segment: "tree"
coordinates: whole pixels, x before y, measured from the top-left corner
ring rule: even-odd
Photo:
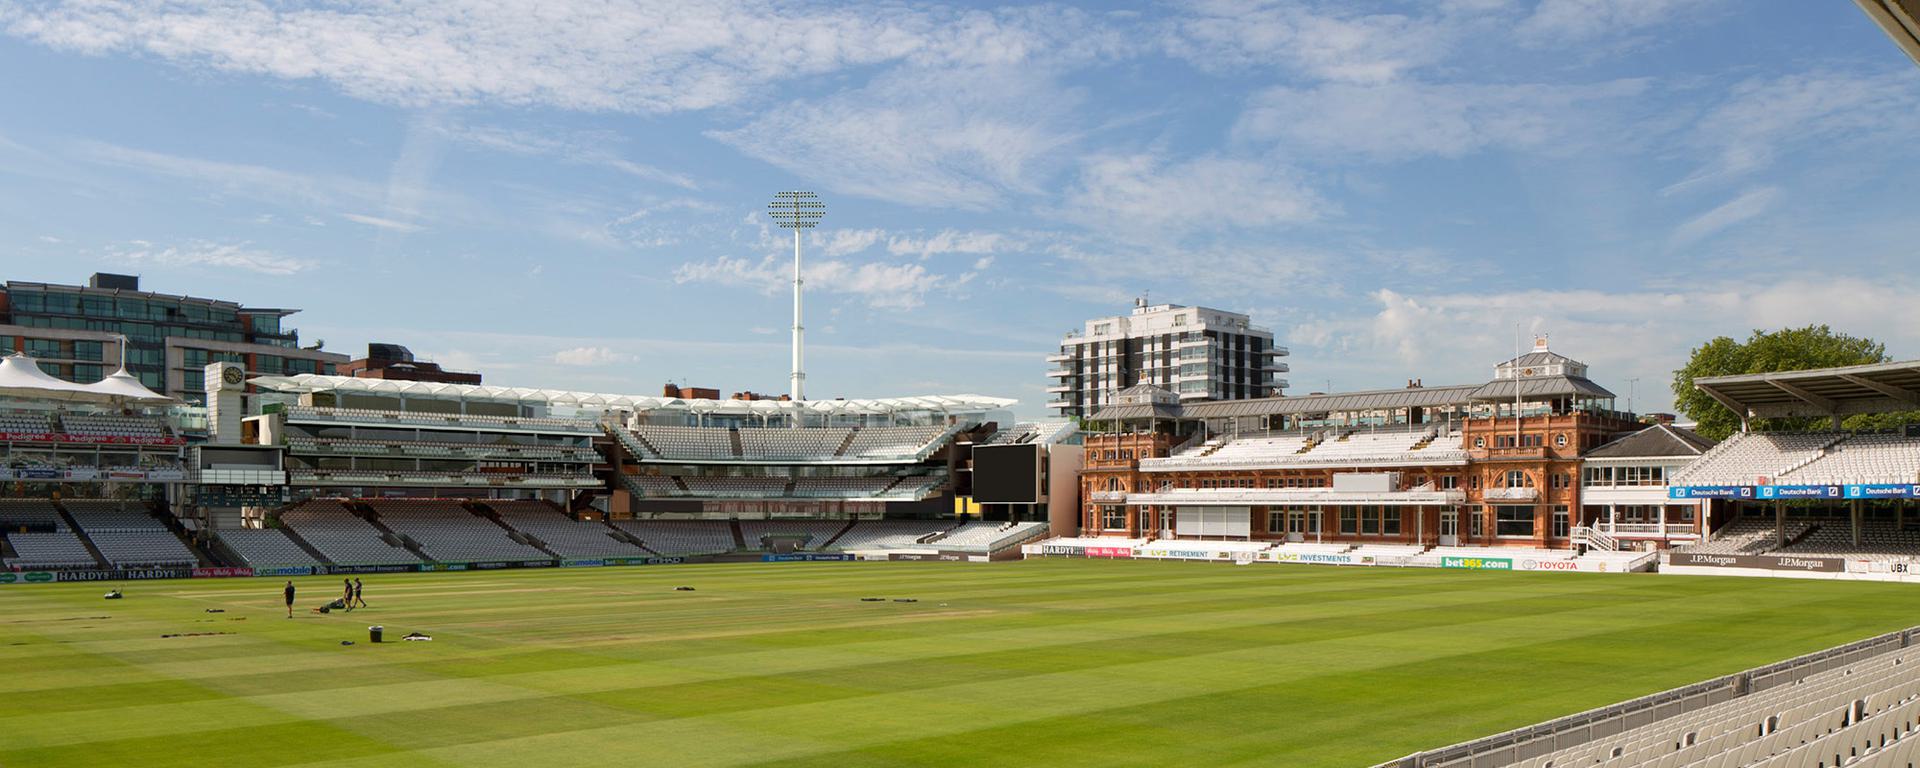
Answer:
[[[1756,329],[1744,344],[1728,337],[1717,337],[1694,349],[1686,366],[1674,372],[1672,385],[1678,410],[1698,423],[1696,431],[1706,437],[1720,441],[1738,429],[1741,417],[1693,386],[1695,378],[1811,369],[1887,362],[1884,345],[1873,340],[1835,332],[1825,324],[1767,332]],[[1920,421],[1920,412],[1850,416],[1843,424],[1846,429],[1862,430],[1888,427],[1900,423]],[[1826,418],[1756,419],[1750,425],[1756,430],[1810,430],[1827,428]]]

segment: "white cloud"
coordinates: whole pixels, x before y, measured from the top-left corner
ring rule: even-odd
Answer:
[[[1207,231],[1225,228],[1259,228],[1299,224],[1316,220],[1331,212],[1335,206],[1306,185],[1295,172],[1266,160],[1211,155],[1170,163],[1150,154],[1096,156],[1085,161],[1077,185],[1068,192],[1062,215],[1093,227],[1134,233]]]
[[[614,147],[622,141],[617,135],[603,132],[574,132],[550,129],[544,131],[461,124],[441,124],[434,127],[445,137],[467,147],[511,154],[530,156],[550,156],[572,165],[610,169],[633,177],[691,190],[698,188],[698,183],[689,176],[623,157]]]
[[[1635,32],[1683,18],[1683,14],[1704,14],[1716,0],[1542,0],[1532,13],[1516,25],[1516,34],[1523,44],[1536,47],[1562,48],[1610,36]]]
[[[804,263],[803,267],[807,290],[855,295],[871,307],[900,309],[921,306],[926,294],[945,283],[956,282],[961,279],[934,274],[919,264],[855,263],[839,260],[817,260]],[[770,296],[791,286],[791,264],[786,259],[770,256],[757,261],[742,258],[720,257],[710,261],[683,263],[674,272],[675,283],[709,283],[752,288]]]
[[[313,269],[314,262],[252,247],[249,243],[221,243],[197,240],[176,246],[161,247],[147,241],[133,241],[107,250],[109,258],[136,265],[152,265],[162,267],[236,269],[270,275],[290,275]]]
[[[989,254],[1020,246],[1011,239],[999,233],[947,229],[927,237],[921,238],[905,235],[894,236],[888,240],[887,251],[897,256],[911,255],[923,259],[938,255],[953,254]]]
[[[76,1],[13,9],[0,17],[6,33],[55,48],[91,54],[134,52],[188,66],[298,80],[321,79],[359,98],[408,106],[488,102],[582,110],[656,113],[703,109],[732,103],[782,82],[801,81],[847,68],[900,60],[945,65],[1012,62],[1104,45],[1084,13],[1047,8],[988,13],[882,4],[842,7],[726,0],[696,3],[656,0],[611,4],[586,0],[549,0],[532,13],[527,5],[449,0],[298,7],[208,0],[137,0],[111,4]]]
[[[1676,227],[1669,241],[1671,246],[1676,248],[1690,245],[1730,227],[1763,214],[1777,203],[1783,192],[1778,187],[1757,187],[1743,192],[1731,200],[1691,219]]]
[[[1306,89],[1277,87],[1256,94],[1234,129],[1236,136],[1253,141],[1276,141],[1302,158],[1331,155],[1336,159],[1355,156],[1384,162],[1427,156],[1456,157],[1489,148],[1552,148],[1572,134],[1593,135],[1598,112],[1609,102],[1623,102],[1643,93],[1646,83],[1635,79],[1584,85],[1537,85],[1432,84],[1409,81],[1374,85],[1328,84]]]
[[[1664,191],[1671,193],[1736,179],[1771,166],[1779,155],[1797,148],[1837,149],[1848,153],[1869,145],[1875,155],[1900,146],[1920,124],[1913,115],[1920,114],[1920,84],[1909,70],[1877,75],[1833,72],[1809,72],[1768,79],[1754,78],[1735,85],[1726,98],[1697,121],[1686,143],[1694,154],[1705,154],[1712,159]]]
[[[1319,12],[1297,3],[1262,0],[1215,0],[1194,4],[1189,13],[1175,19],[1162,44],[1170,54],[1211,70],[1232,70],[1279,65],[1312,79],[1362,83],[1392,82],[1410,70],[1440,62],[1451,49],[1454,35],[1448,24],[1438,17],[1417,18],[1392,14],[1361,14],[1339,15]]]
[[[405,233],[420,232],[425,228],[417,224],[364,214],[346,213],[340,213],[340,217],[347,220],[384,230]]]
[[[619,352],[607,346],[582,346],[557,351],[550,357],[554,363],[567,366],[590,367],[633,362],[635,358],[630,354]]]
[[[723,143],[837,192],[922,207],[980,209],[998,205],[1010,195],[1035,193],[1055,154],[1076,139],[1070,122],[1083,97],[1055,85],[1044,72],[1012,67],[929,70],[915,68],[883,74],[865,87],[772,107],[742,127],[708,134]]]

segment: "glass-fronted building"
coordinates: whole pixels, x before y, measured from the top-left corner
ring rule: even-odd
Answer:
[[[297,331],[284,325],[285,318],[299,310],[246,307],[231,301],[140,291],[138,277],[97,273],[84,286],[8,281],[0,291],[0,352],[22,352],[38,359],[50,375],[88,384],[113,371],[120,361],[120,338],[125,337],[127,370],[151,389],[193,403],[204,403],[205,388],[201,373],[207,363],[224,361],[244,364],[249,372],[264,374],[333,374],[335,366],[348,360],[346,355],[300,348]]]

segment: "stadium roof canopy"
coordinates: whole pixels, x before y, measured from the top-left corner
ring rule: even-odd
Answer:
[[[674,409],[703,414],[732,415],[778,415],[799,411],[810,414],[887,414],[909,412],[975,413],[1010,408],[1017,400],[968,394],[888,398],[791,401],[775,400],[717,400],[595,393],[564,390],[392,380],[306,374],[281,376],[260,376],[249,379],[253,384],[270,390],[292,393],[328,392],[510,402],[534,402],[586,409],[602,408],[641,411]]]
[[[1920,0],[1856,0],[1857,4],[1868,14],[1909,57],[1920,63]]]
[[[1920,409],[1920,360],[1855,366],[1753,374],[1696,378],[1693,385],[1744,419],[1750,416],[1766,418],[1838,416]]]
[[[1617,397],[1612,392],[1584,377],[1563,375],[1532,378],[1522,378],[1521,383],[1521,398],[1526,399],[1573,397],[1611,399]],[[1514,385],[1512,379],[1498,379],[1473,389],[1472,399],[1478,401],[1506,402],[1514,398]]]
[[[1452,385],[1446,386],[1418,387],[1240,400],[1199,402],[1185,405],[1163,405],[1150,408],[1143,405],[1117,405],[1104,408],[1092,415],[1091,420],[1134,420],[1152,418],[1176,418],[1199,419],[1372,411],[1471,404],[1473,392],[1482,385]]]

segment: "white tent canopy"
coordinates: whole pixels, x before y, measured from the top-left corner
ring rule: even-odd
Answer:
[[[108,395],[92,390],[87,386],[66,381],[55,377],[42,370],[35,359],[19,353],[14,353],[0,360],[0,395],[28,399],[91,402],[104,402],[110,399]]]
[[[906,412],[977,413],[1010,408],[1017,400],[968,394],[865,399],[786,401],[772,400],[713,400],[581,392],[564,390],[390,380],[308,374],[280,376],[258,376],[249,380],[258,387],[286,393],[338,392],[505,402],[534,402],[587,409],[621,409],[639,412],[670,409],[683,410],[696,414],[774,416],[798,412],[810,415],[839,415],[891,414]]]
[[[155,392],[148,388],[136,377],[130,374],[123,367],[114,373],[93,384],[85,385],[88,390],[122,402],[149,403],[160,403],[173,402],[173,399]]]

